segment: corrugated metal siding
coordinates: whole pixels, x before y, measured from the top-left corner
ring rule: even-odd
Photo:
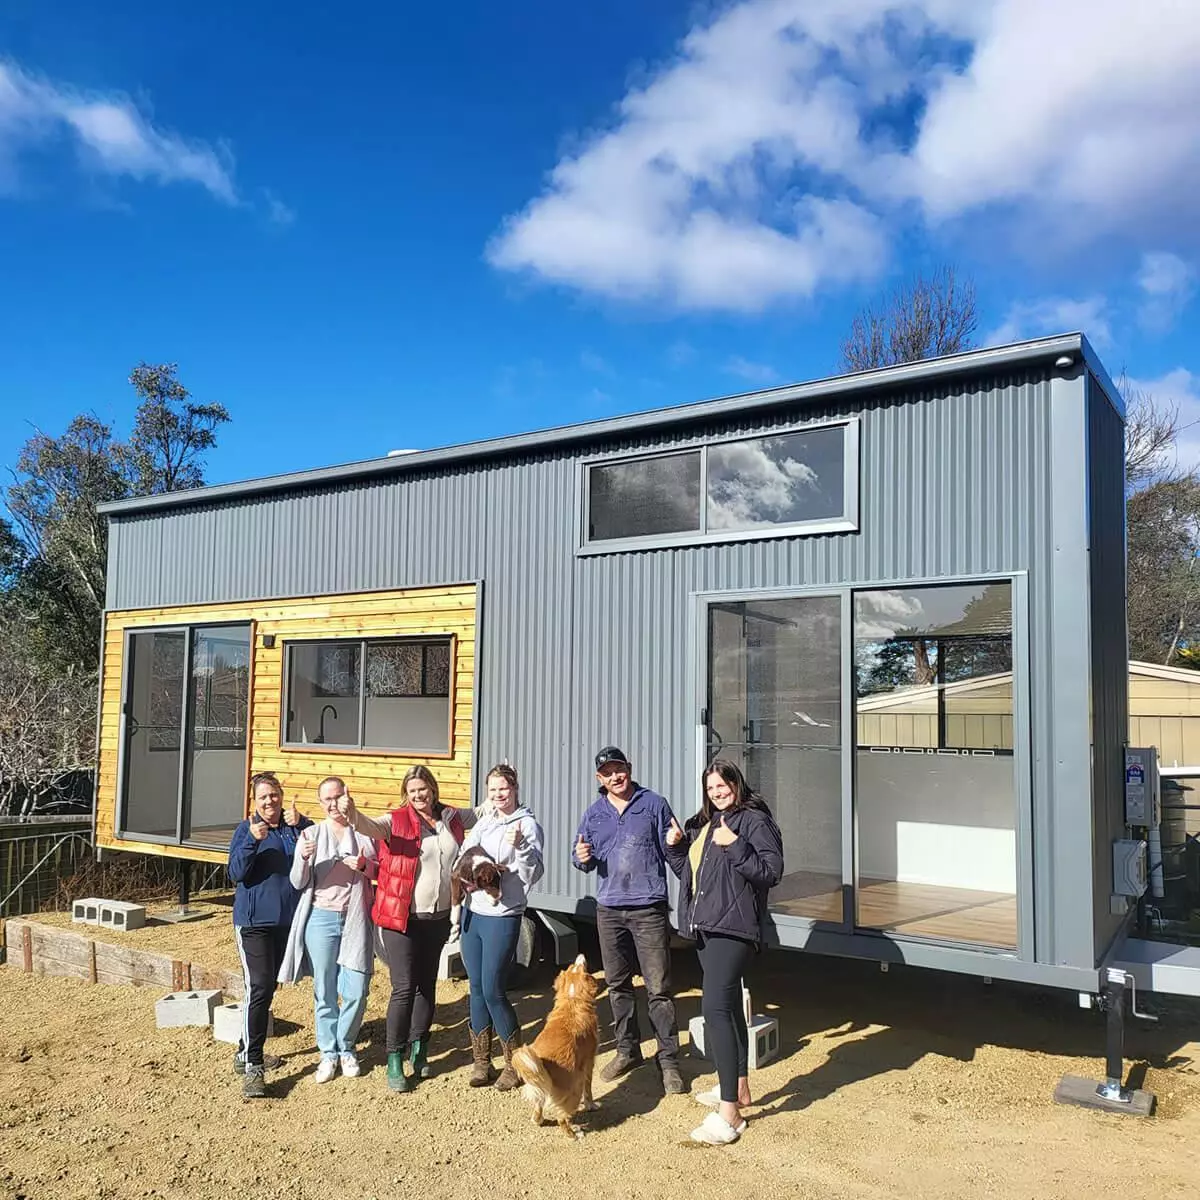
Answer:
[[[700,651],[688,642],[694,592],[870,583],[1029,571],[1031,684],[1036,802],[1049,806],[1046,729],[1052,712],[1048,646],[1049,381],[1038,377],[1016,376],[878,397],[853,408],[811,408],[649,438],[424,474],[114,520],[109,606],[117,608],[483,581],[479,658],[478,784],[488,763],[507,756],[521,768],[526,798],[544,823],[550,848],[542,899],[566,905],[589,890],[587,878],[568,865],[569,837],[593,790],[591,758],[597,746],[614,739],[633,757],[639,776],[689,813],[697,803],[693,737],[697,714],[689,688]],[[859,533],[576,557],[580,460],[596,453],[690,445],[716,433],[758,433],[795,420],[862,414]]]
[[[1129,674],[1126,620],[1126,552],[1124,470],[1124,424],[1093,377],[1088,378],[1090,605],[1092,637],[1092,714],[1094,822],[1093,905],[1097,957],[1102,956],[1124,920],[1109,913],[1109,899],[1112,889],[1112,842],[1124,835],[1124,748],[1127,739]]]

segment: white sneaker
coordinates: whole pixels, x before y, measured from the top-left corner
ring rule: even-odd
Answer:
[[[351,1053],[346,1053],[341,1055],[340,1062],[342,1073],[346,1077],[354,1078],[359,1076],[361,1072],[359,1063],[355,1054]]]
[[[698,1127],[690,1133],[691,1139],[699,1143],[713,1145],[726,1145],[735,1142],[746,1129],[746,1123],[743,1119],[736,1127],[730,1125],[716,1112],[711,1112]]]
[[[715,1086],[709,1090],[694,1094],[694,1100],[698,1103],[707,1108],[715,1110],[719,1108],[721,1101],[719,1090],[719,1086]]]
[[[315,1076],[315,1083],[322,1084],[331,1081],[337,1072],[338,1066],[338,1060],[335,1058],[324,1058],[323,1056],[318,1066]]]

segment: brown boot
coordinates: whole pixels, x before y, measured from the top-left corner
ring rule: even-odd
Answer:
[[[488,1026],[478,1033],[471,1032],[470,1036],[473,1056],[473,1065],[469,1079],[469,1086],[476,1087],[486,1086],[492,1081],[493,1075],[491,1051],[492,1028]]]
[[[512,1065],[512,1057],[516,1048],[522,1044],[520,1029],[518,1028],[508,1040],[500,1039],[505,1065],[495,1084],[497,1089],[503,1091],[511,1090],[520,1085],[521,1080]]]

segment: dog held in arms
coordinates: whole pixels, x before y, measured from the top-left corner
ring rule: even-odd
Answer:
[[[511,1064],[524,1083],[523,1096],[532,1106],[534,1123],[541,1125],[546,1118],[554,1120],[567,1135],[579,1139],[584,1133],[571,1121],[576,1113],[597,1108],[592,1098],[592,1073],[598,1045],[598,1026],[596,1010],[597,980],[588,972],[584,955],[579,955],[573,964],[558,975],[554,983],[555,1001],[544,1027],[532,1044],[516,1048]]]
[[[481,847],[475,846],[464,851],[455,864],[451,876],[451,908],[461,907],[463,896],[476,891],[482,891],[491,896],[493,903],[499,903],[501,891],[501,873],[503,869]]]

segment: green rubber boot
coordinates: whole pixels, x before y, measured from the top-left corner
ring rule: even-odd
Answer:
[[[428,1038],[418,1038],[411,1044],[409,1060],[412,1067],[414,1077],[421,1079],[427,1079],[431,1076],[432,1072],[427,1060],[427,1054]]]
[[[397,1092],[406,1092],[408,1088],[408,1080],[404,1073],[403,1067],[404,1059],[404,1051],[388,1052],[387,1075],[387,1085],[390,1090]]]

